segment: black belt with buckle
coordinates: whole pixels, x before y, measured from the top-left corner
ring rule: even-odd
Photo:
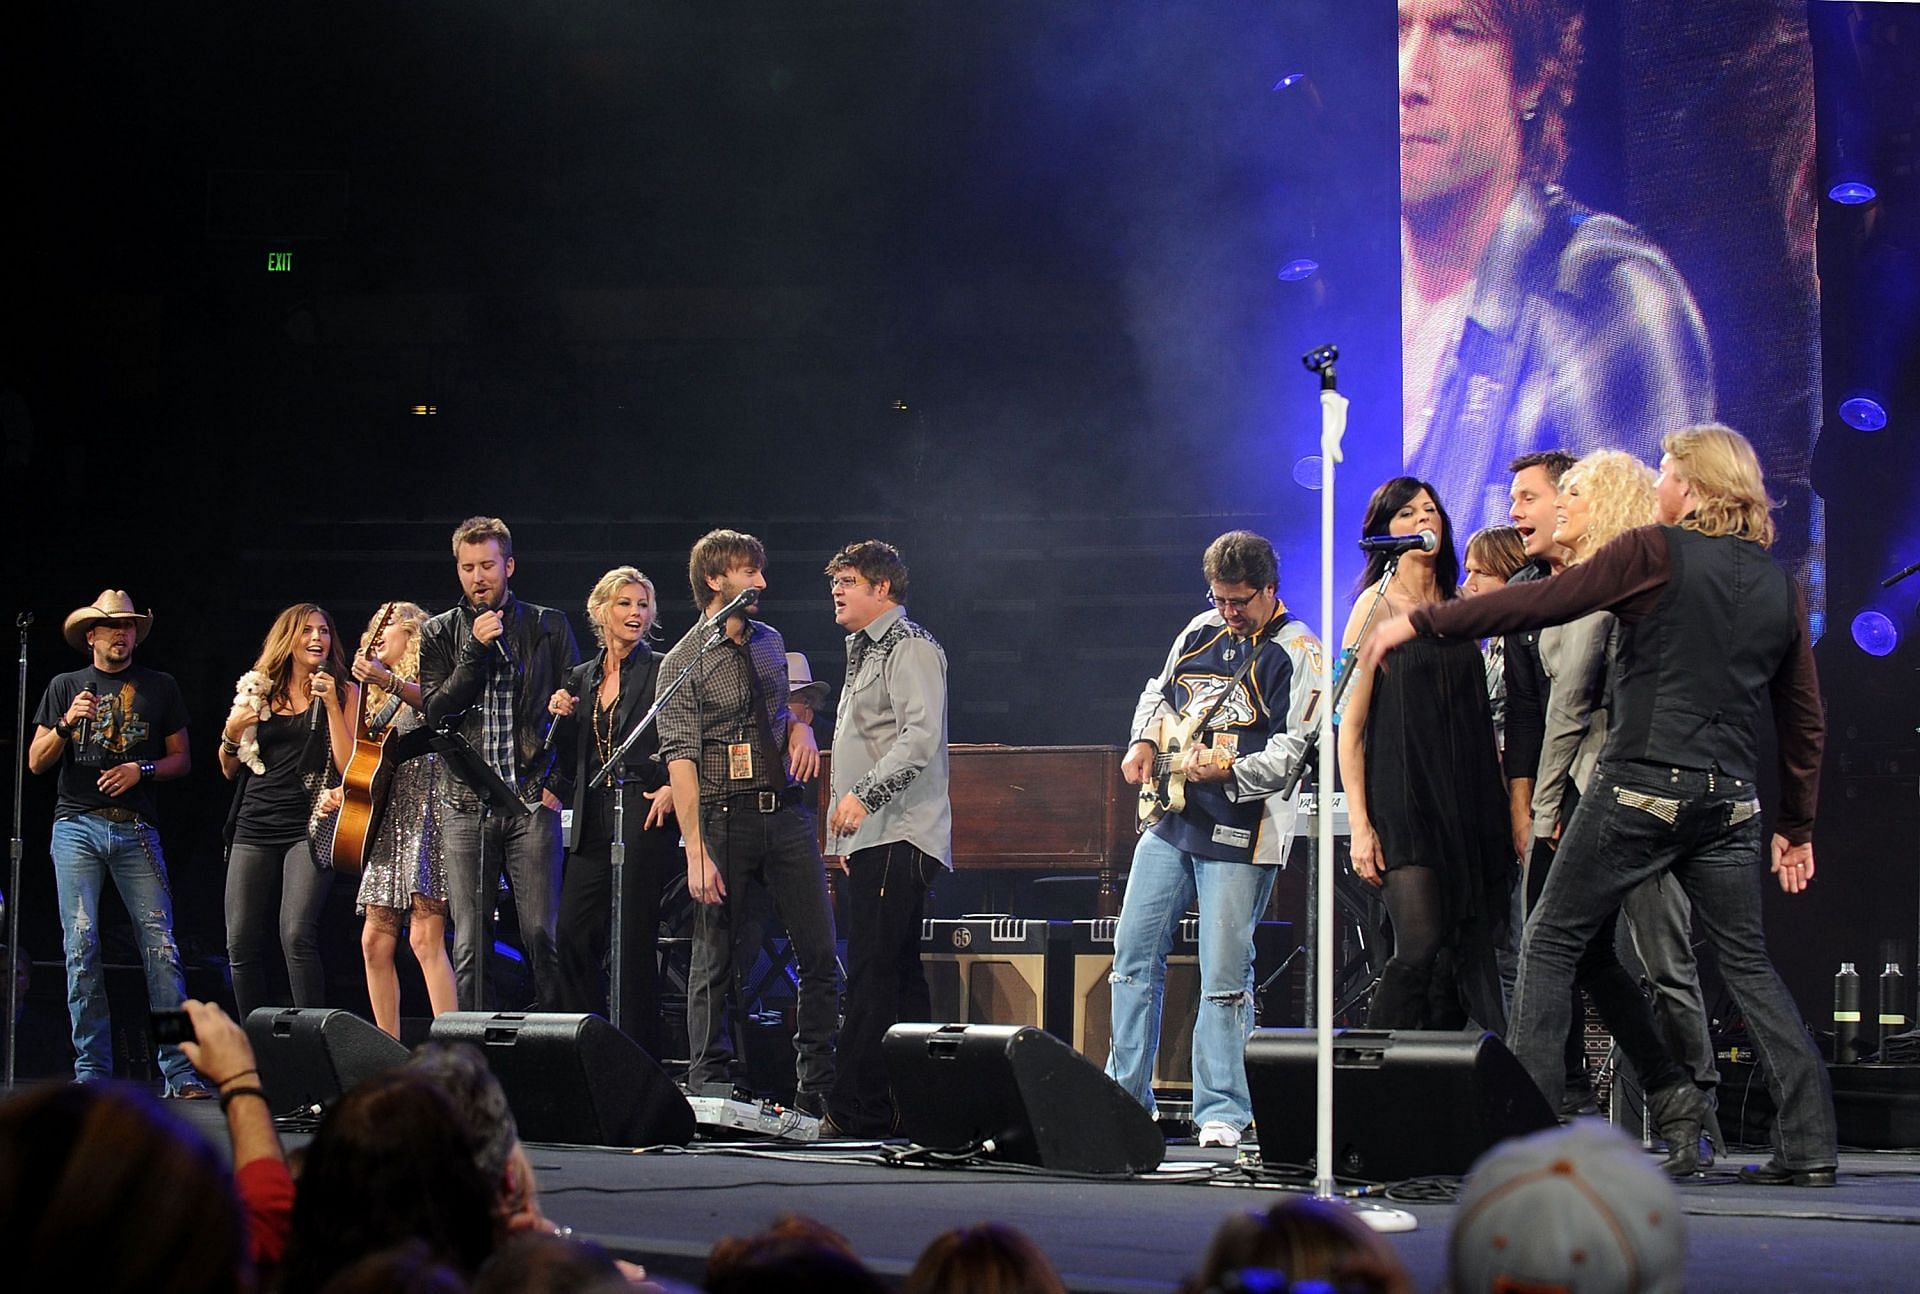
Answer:
[[[90,816],[96,816],[121,824],[137,824],[141,820],[138,812],[131,809],[117,806],[94,806],[83,811]]]
[[[731,811],[736,804],[744,811],[749,807],[761,814],[773,814],[784,808],[800,804],[804,797],[804,787],[793,785],[777,791],[766,790],[734,792],[725,796],[723,811]]]

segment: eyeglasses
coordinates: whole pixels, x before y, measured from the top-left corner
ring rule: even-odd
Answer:
[[[1250,604],[1261,596],[1262,592],[1257,593],[1243,597],[1220,597],[1209,591],[1206,595],[1208,603],[1218,609],[1229,609],[1244,611]]]
[[[830,588],[834,591],[850,591],[866,582],[856,575],[840,575],[830,578]]]

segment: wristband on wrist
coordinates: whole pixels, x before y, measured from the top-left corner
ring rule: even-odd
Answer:
[[[245,1086],[226,1090],[222,1092],[219,1098],[219,1103],[223,1111],[228,1110],[234,1100],[245,1097],[257,1098],[266,1103],[268,1099],[266,1092],[260,1086]]]
[[[247,1068],[215,1081],[215,1086],[224,1089],[227,1084],[249,1075],[259,1076],[257,1068]]]
[[[221,751],[231,756],[238,756],[239,752],[239,743],[230,739],[223,737],[220,742],[220,747]]]
[[[70,740],[74,734],[77,725],[68,722],[63,718],[54,725],[55,733],[64,740]]]
[[[156,765],[155,761],[139,761],[138,766],[140,780],[146,780],[154,776]]]

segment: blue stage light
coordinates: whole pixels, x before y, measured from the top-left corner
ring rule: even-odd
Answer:
[[[1317,261],[1306,258],[1299,258],[1286,263],[1277,271],[1277,277],[1283,281],[1292,282],[1305,280],[1317,273],[1320,267]]]
[[[1304,79],[1306,74],[1302,72],[1293,72],[1284,76],[1274,84],[1273,90],[1278,91],[1291,87]]]
[[[1319,455],[1311,455],[1299,459],[1293,466],[1292,477],[1296,484],[1310,490],[1319,490],[1322,485],[1323,460]]]
[[[1868,610],[1857,614],[1852,623],[1852,635],[1856,645],[1869,654],[1878,657],[1887,656],[1895,650],[1899,637],[1897,629],[1889,617],[1877,610]]]
[[[1846,180],[1835,184],[1829,189],[1828,197],[1837,203],[1844,205],[1860,205],[1872,202],[1877,198],[1877,189],[1872,185],[1860,180]]]
[[[1869,396],[1862,395],[1849,398],[1841,403],[1838,411],[1841,418],[1847,425],[1864,432],[1874,432],[1882,429],[1887,425],[1888,418],[1885,408],[1879,401]]]

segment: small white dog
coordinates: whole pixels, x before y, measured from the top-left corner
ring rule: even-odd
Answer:
[[[237,680],[234,707],[238,709],[243,707],[252,711],[258,720],[265,720],[271,712],[270,694],[272,681],[260,671],[249,670]],[[238,759],[257,775],[265,774],[265,767],[258,745],[258,722],[245,730],[239,740]]]

